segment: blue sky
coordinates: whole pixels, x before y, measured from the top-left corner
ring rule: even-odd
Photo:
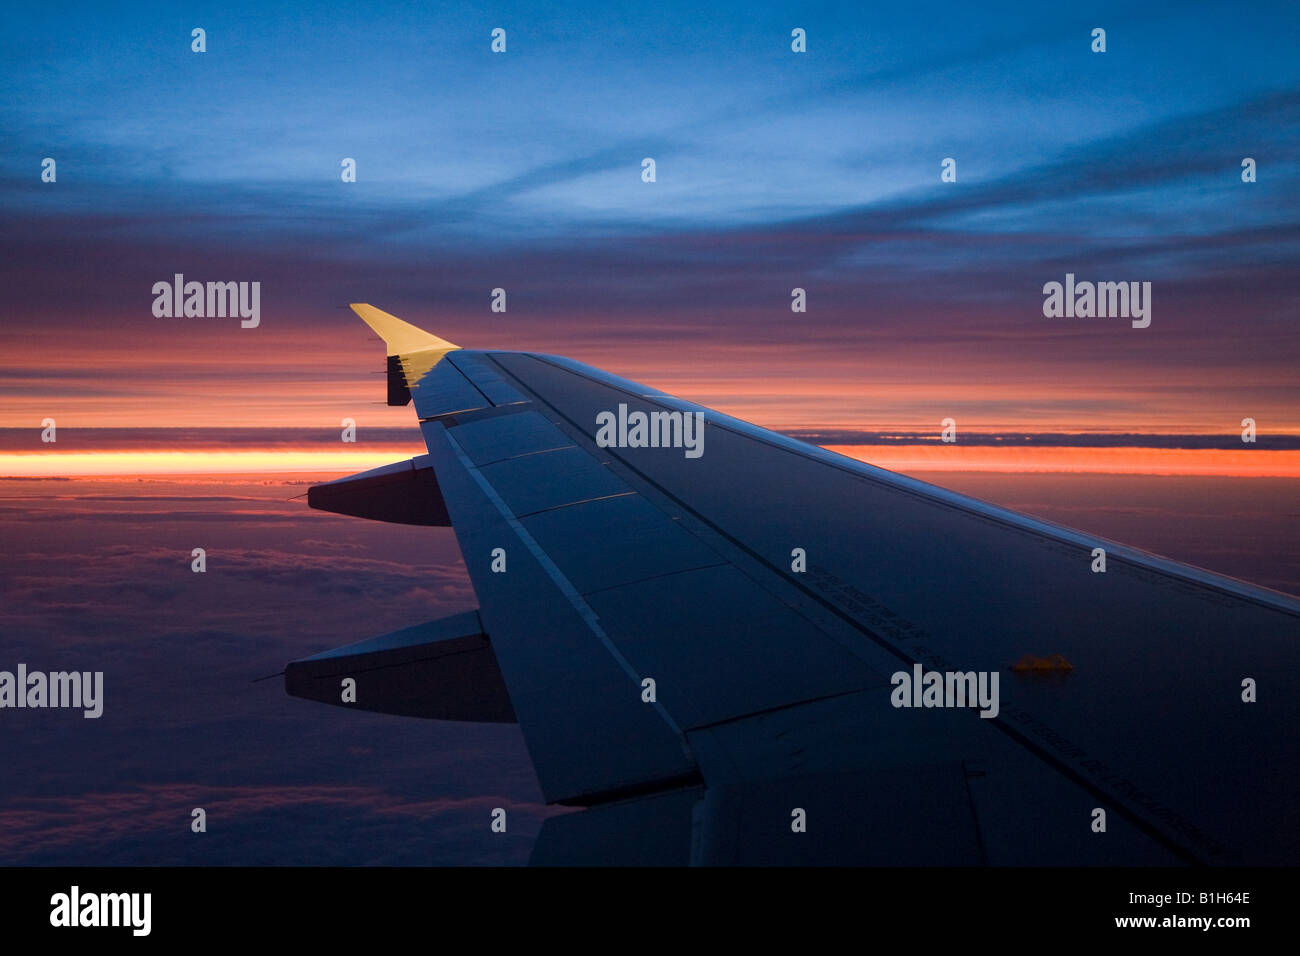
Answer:
[[[59,5],[5,12],[3,101],[9,201],[38,198],[12,181],[33,180],[33,153],[57,155],[64,183],[62,202],[138,214],[144,204],[279,221],[280,228],[310,229],[310,215],[426,213],[422,226],[401,229],[410,244],[471,237],[492,243],[560,235],[726,227],[809,219],[933,195],[941,158],[955,156],[964,191],[1080,165],[1105,176],[1106,196],[1131,201],[1129,217],[1157,218],[1190,176],[1202,179],[1212,195],[1198,197],[1203,232],[1225,208],[1241,214],[1234,159],[1258,152],[1269,179],[1295,181],[1296,130],[1258,128],[1277,93],[1297,90],[1296,7],[1181,4],[1134,10],[1127,3],[1044,10],[1021,4],[873,9],[857,4],[758,11],[736,3],[703,15],[695,5],[579,6],[543,12],[520,5],[351,5],[311,14],[273,3],[179,7],[163,4],[71,14]],[[1076,178],[1037,192],[1038,202],[982,210],[981,226],[1019,230],[1059,217],[1063,202],[1112,220],[1114,214]],[[346,155],[360,164],[357,188],[341,191],[337,164]],[[659,163],[657,188],[646,190],[638,175],[644,155]],[[505,55],[489,52],[489,31],[499,25],[509,32]],[[191,27],[207,29],[208,53],[189,51]],[[808,53],[790,52],[790,29],[808,30]],[[1089,51],[1094,25],[1108,29],[1106,54]],[[1155,165],[1165,193],[1143,189],[1143,172]],[[297,211],[290,224],[267,208],[267,196]],[[1254,221],[1276,221],[1282,210],[1262,202]],[[939,229],[971,224],[959,216],[938,218]],[[1223,167],[1218,189],[1207,167]]]
[[[937,350],[965,343],[929,384],[1048,380],[1087,390],[1103,369],[1113,389],[1171,382],[1178,393],[1158,409],[1133,391],[1120,405],[1167,422],[1213,379],[1276,422],[1300,402],[1296,379],[1300,176],[1300,8],[1294,4],[892,5],[521,5],[341,4],[318,10],[263,4],[8,7],[1,16],[0,151],[0,272],[9,295],[0,343],[15,348],[23,328],[156,331],[142,290],[176,271],[262,280],[268,333],[352,322],[340,305],[361,299],[438,326],[454,341],[581,353],[588,344],[650,350],[662,336],[690,334],[715,352],[741,338],[779,350],[790,341],[789,289],[807,287],[812,306],[796,327],[813,376],[835,362],[854,363],[876,379],[905,366],[918,381]],[[1145,339],[1115,336],[1115,328],[1044,323],[1041,286],[1065,275],[1155,282],[1158,319]],[[483,328],[488,289],[509,287],[512,313]],[[1075,418],[1117,415],[1113,408],[1071,401]],[[39,182],[42,157],[57,158],[58,184]],[[208,53],[190,52],[190,29],[206,29]],[[1244,156],[1259,162],[1258,183],[1240,182]],[[489,51],[492,28],[507,29],[507,53]],[[958,182],[940,182],[940,161],[956,158]],[[342,158],[357,160],[358,182],[340,182]],[[791,52],[792,28],[807,30],[808,53]],[[641,159],[656,158],[657,182],[641,182]],[[1095,26],[1107,29],[1107,53],[1090,51]],[[1240,413],[1202,413],[1198,427]]]

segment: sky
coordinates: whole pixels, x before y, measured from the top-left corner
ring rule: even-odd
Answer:
[[[37,429],[47,415],[66,427],[332,427],[346,415],[368,426],[410,425],[409,411],[380,406],[381,346],[345,307],[365,300],[467,347],[523,348],[565,354],[773,428],[930,428],[952,416],[963,429],[1235,434],[1248,416],[1263,435],[1300,433],[1296,200],[1300,199],[1300,11],[1292,4],[1084,5],[994,4],[946,9],[821,6],[570,5],[557,12],[512,5],[337,5],[317,12],[263,4],[8,7],[1,15],[0,253],[0,426]],[[255,329],[226,318],[155,318],[151,286],[179,272],[191,280],[261,282],[261,321]],[[1045,318],[1042,287],[1070,273],[1082,280],[1152,282],[1150,327],[1135,330],[1123,318]],[[506,53],[490,52],[492,28],[507,30]],[[806,289],[807,313],[791,312],[791,289]],[[207,52],[191,52],[190,30],[206,29]],[[507,290],[507,312],[490,311],[492,289]],[[1257,182],[1241,182],[1242,158],[1257,161]],[[791,52],[793,28],[806,30],[807,53]],[[341,159],[356,160],[357,182],[341,181]],[[1095,26],[1106,28],[1107,52],[1091,52]],[[956,159],[957,182],[940,181],[943,159]],[[43,158],[56,159],[56,182],[41,182]],[[642,182],[643,158],[656,159],[656,182]]]
[[[0,11],[0,664],[102,666],[110,693],[104,718],[22,712],[22,733],[0,734],[0,863],[522,863],[547,815],[519,729],[352,714],[286,697],[278,680],[251,683],[300,656],[474,607],[475,599],[451,530],[393,526],[314,512],[298,499],[310,484],[423,452],[412,409],[385,406],[383,345],[346,307],[366,301],[466,347],[534,350],[569,356],[725,412],[1016,509],[1292,593],[1300,593],[1300,268],[1300,7],[1293,3],[873,4],[304,4],[7,4]],[[179,273],[194,281],[260,282],[260,320],[155,316],[153,286]],[[1151,283],[1151,319],[1046,317],[1043,286],[1066,278]],[[202,842],[188,831],[190,807],[208,807],[212,826]],[[509,833],[491,836],[485,814],[509,807]],[[210,549],[210,572],[188,572],[194,546]],[[943,419],[956,420],[958,442],[938,442]],[[357,422],[357,443],[339,441],[343,418]],[[1258,442],[1241,442],[1242,419],[1256,421]],[[41,442],[44,419],[57,421],[57,442]],[[805,289],[807,312],[790,310],[794,288]],[[202,27],[207,52],[191,51],[191,30]],[[1095,27],[1106,29],[1106,52],[1091,51]],[[490,309],[495,288],[507,290],[506,312]],[[793,29],[806,31],[806,53],[791,50]],[[356,182],[342,181],[342,160],[356,160]],[[506,30],[506,52],[491,52],[496,27]]]

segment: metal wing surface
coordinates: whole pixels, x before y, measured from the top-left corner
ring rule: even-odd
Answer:
[[[419,646],[420,676],[386,709],[382,681],[369,705],[399,714],[519,721],[547,801],[586,808],[548,820],[533,855],[537,863],[732,864],[1043,864],[1290,863],[1300,857],[1296,807],[1300,600],[1030,518],[802,443],[564,358],[533,353],[460,349],[367,305],[353,307],[389,343],[390,404],[413,400],[429,455],[315,489],[315,507],[382,518],[397,494],[419,497],[420,505],[395,510],[454,528],[480,604],[477,616],[440,629],[433,643],[415,628],[355,656],[289,665],[300,695],[331,701],[341,673],[355,666],[361,707],[369,673],[402,673]],[[1106,549],[1105,573],[1094,572],[1094,548]],[[1257,684],[1257,702],[1242,701],[1247,679]],[[319,692],[302,692],[312,665]]]

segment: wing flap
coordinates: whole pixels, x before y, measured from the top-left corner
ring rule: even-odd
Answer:
[[[884,675],[873,673],[866,665],[793,610],[785,606],[733,566],[720,565],[649,578],[590,594],[588,600],[618,648],[647,674],[656,677],[660,698],[682,727],[690,729],[819,698],[836,696],[869,686],[885,687]]]
[[[642,700],[641,676],[614,650],[593,613],[488,484],[443,425],[425,427],[425,435],[480,604],[483,621],[489,632],[544,793],[549,802],[587,803],[618,792],[667,786],[698,775],[682,734],[659,706]],[[504,570],[491,570],[496,559],[504,559]]]
[[[724,560],[717,552],[686,531],[638,494],[621,494],[577,503],[563,508],[534,513],[521,519],[522,524],[583,595],[645,580],[723,564]]]
[[[537,411],[521,411],[517,413],[470,422],[458,426],[456,432],[458,442],[475,466],[482,466],[509,459],[573,446],[573,442]]]

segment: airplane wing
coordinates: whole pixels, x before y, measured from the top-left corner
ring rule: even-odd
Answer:
[[[289,692],[339,704],[341,680],[354,680],[352,706],[451,719],[518,721],[547,801],[584,809],[548,819],[533,854],[534,863],[735,864],[1272,864],[1300,859],[1298,651],[1300,600],[1018,514],[817,448],[559,356],[460,348],[365,304],[352,307],[389,344],[389,404],[414,403],[428,455],[313,489],[311,504],[336,512],[454,527],[480,606],[477,613],[413,628],[289,665]]]

